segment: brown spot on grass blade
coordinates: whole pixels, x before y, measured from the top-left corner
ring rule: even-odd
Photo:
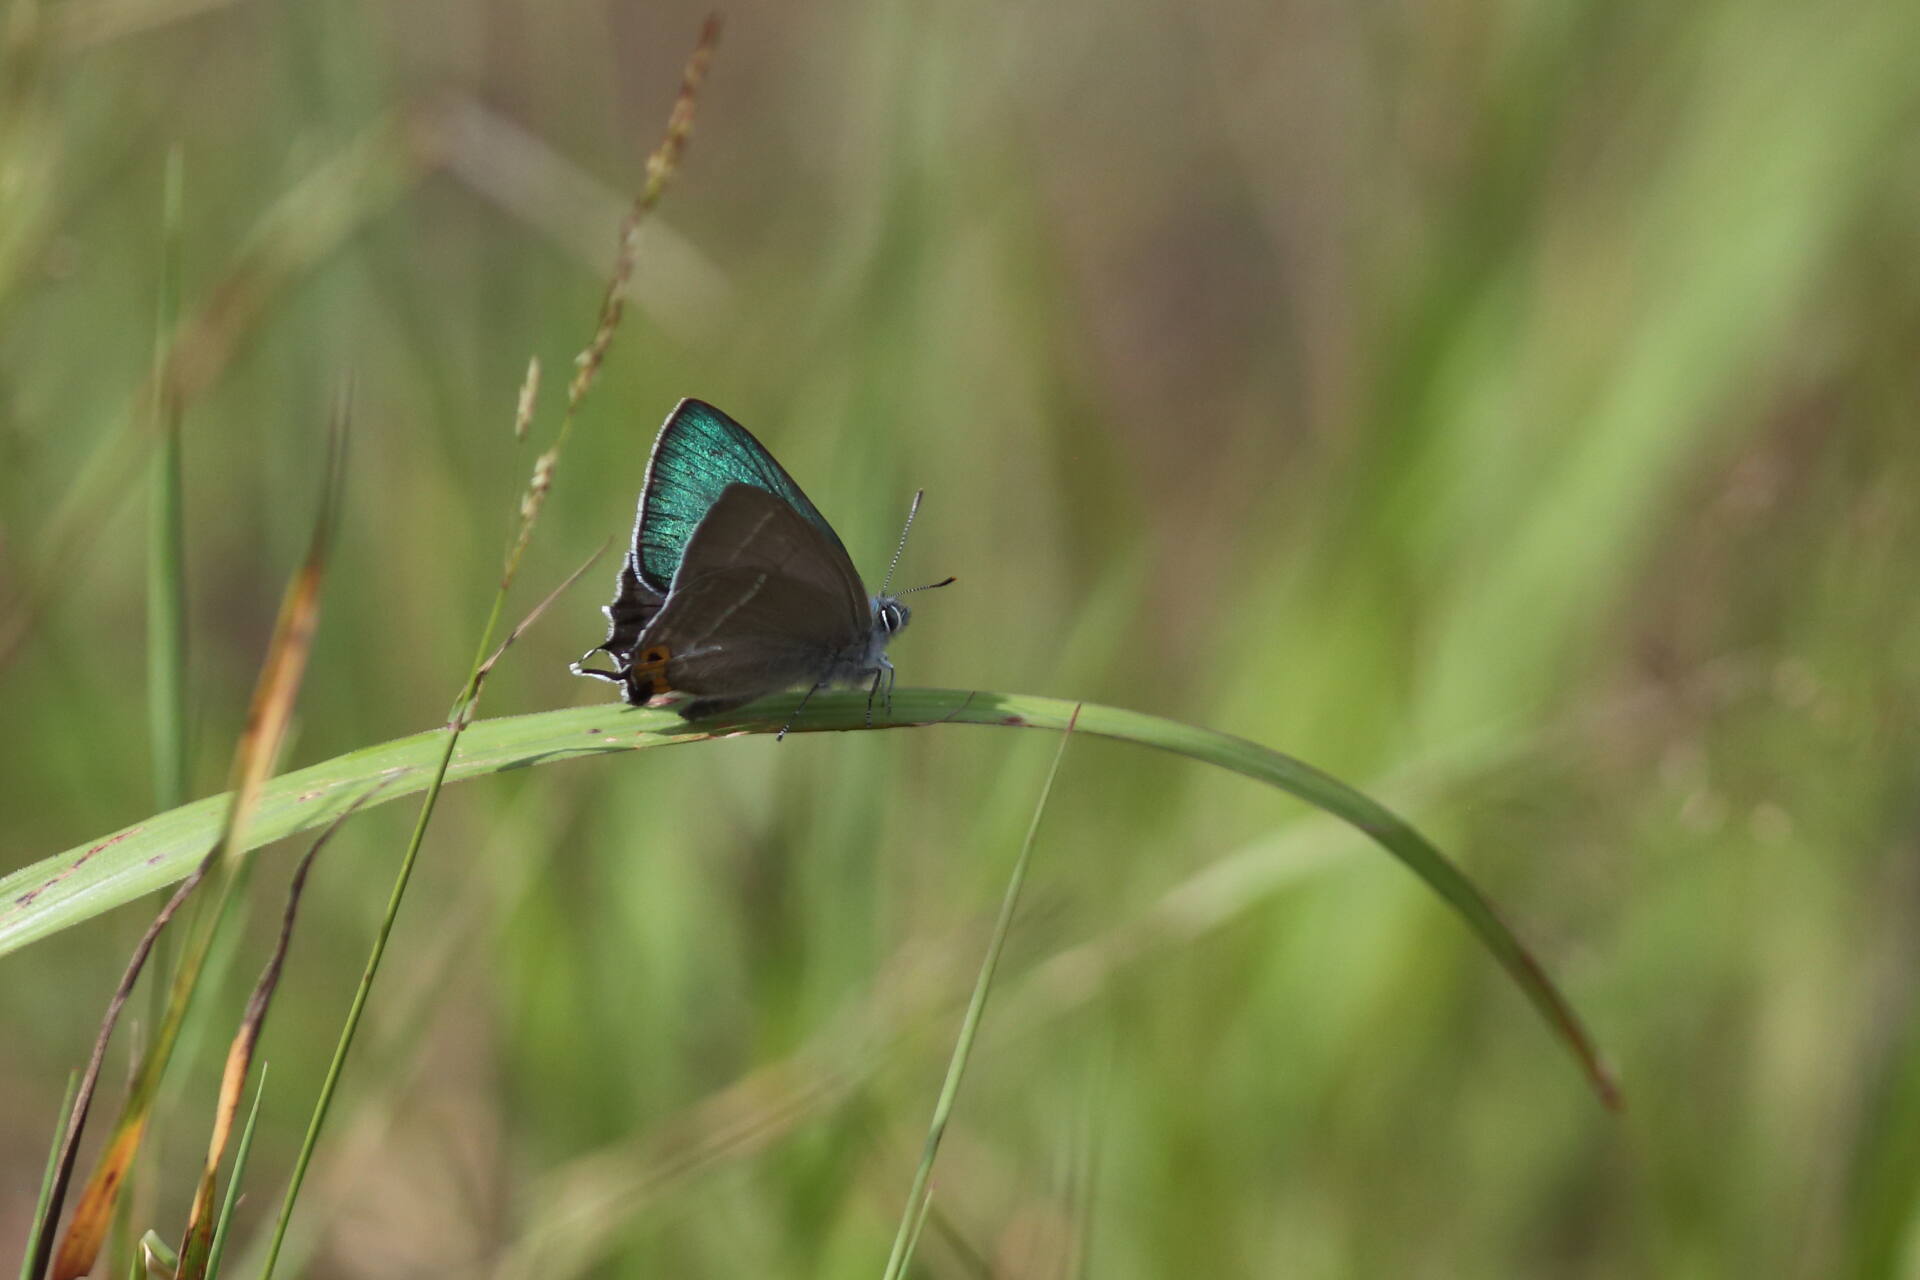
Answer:
[[[214,1196],[218,1171],[240,1106],[255,1051],[288,952],[305,883],[315,857],[339,829],[374,793],[370,791],[355,801],[314,842],[296,868],[292,878],[277,944],[249,999],[239,1030],[231,1043],[225,1065],[206,1161],[193,1201],[180,1250],[179,1280],[201,1280],[206,1275],[214,1234]]]
[[[90,847],[63,870],[15,899],[15,905],[28,906],[42,893],[67,878],[100,852],[138,833],[143,828],[136,826],[107,838]]]

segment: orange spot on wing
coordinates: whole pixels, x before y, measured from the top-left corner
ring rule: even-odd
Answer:
[[[639,686],[645,688],[649,697],[658,697],[671,691],[672,687],[666,676],[666,668],[671,656],[670,649],[664,645],[656,644],[643,651],[629,669],[629,677]]]

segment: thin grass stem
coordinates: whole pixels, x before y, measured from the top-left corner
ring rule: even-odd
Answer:
[[[263,1062],[256,1085],[255,1096],[237,1144],[227,1190],[220,1210],[207,1260],[205,1280],[217,1280],[218,1275],[233,1216],[239,1200],[243,1175],[246,1168],[270,1063]]]
[[[1019,854],[1012,869],[996,923],[969,1002],[934,1111],[921,1159],[917,1167],[883,1279],[898,1280],[905,1275],[931,1201],[931,1174],[984,1013],[986,1002],[1015,913],[1040,824],[1062,761],[1077,722],[1080,709],[1077,705],[1065,728],[1039,796]]]
[[[168,154],[163,202],[163,240],[151,383],[157,442],[151,465],[148,552],[147,633],[149,734],[155,797],[164,809],[186,801],[187,720],[186,676],[187,640],[181,423],[182,405],[162,377],[180,308],[183,155],[177,143]]]
[[[147,702],[149,747],[155,801],[163,807],[176,807],[187,800],[188,727],[186,678],[187,625],[181,401],[166,393],[161,375],[181,308],[184,158],[178,142],[168,152],[163,188],[160,269],[150,381],[155,447],[150,469],[147,583]],[[121,1204],[119,1236],[130,1266],[142,1268],[134,1225],[146,1219],[156,1197],[154,1174],[158,1159],[158,1133],[149,1135],[142,1158],[136,1161],[129,1192]],[[149,962],[148,1025],[158,1026],[165,1010],[168,979],[173,970],[174,942],[169,932],[157,939]]]
[[[36,1260],[43,1233],[50,1232],[55,1224],[48,1220],[48,1211],[60,1165],[75,1095],[79,1087],[80,1075],[70,1071],[68,1082],[56,1120],[56,1124],[28,1236],[24,1245],[19,1280],[35,1280]]]

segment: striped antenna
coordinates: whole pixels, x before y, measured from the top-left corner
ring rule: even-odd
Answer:
[[[912,525],[924,495],[924,488],[915,493],[897,546],[879,594],[884,597],[903,552]]]

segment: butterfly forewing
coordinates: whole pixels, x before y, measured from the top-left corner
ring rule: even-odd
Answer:
[[[832,528],[784,469],[744,427],[708,403],[692,398],[682,400],[663,426],[650,459],[636,524],[632,554],[639,579],[657,593],[664,593],[675,577],[691,539],[729,485],[744,484],[771,494],[793,509],[845,559],[846,552]]]

